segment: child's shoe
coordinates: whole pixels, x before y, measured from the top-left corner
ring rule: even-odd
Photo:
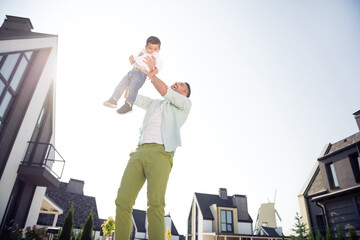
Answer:
[[[118,112],[116,113],[123,114],[124,114],[132,110],[132,108],[131,104],[126,101],[125,101],[124,105],[116,111]]]
[[[111,98],[103,103],[103,105],[111,108],[117,108],[117,100],[113,97],[111,97]]]

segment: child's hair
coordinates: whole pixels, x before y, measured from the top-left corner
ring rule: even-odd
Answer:
[[[160,39],[154,36],[151,36],[147,39],[146,44],[147,46],[149,43],[152,44],[158,44],[160,48],[161,44],[161,41],[159,40]]]

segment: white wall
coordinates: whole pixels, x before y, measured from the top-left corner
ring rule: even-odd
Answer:
[[[211,220],[204,220],[203,223],[203,232],[207,233],[214,232],[213,225],[213,221]]]
[[[49,47],[53,47],[43,73],[39,81],[36,89],[31,100],[27,111],[25,115],[21,126],[4,170],[4,172],[0,182],[0,190],[1,194],[0,199],[0,221],[2,220],[11,192],[17,176],[17,169],[25,154],[28,145],[27,141],[31,139],[32,134],[40,112],[47,94],[51,81],[56,79],[57,41],[57,37],[48,37],[50,38],[33,39],[0,41],[0,52],[23,51]],[[38,213],[40,209],[37,203],[32,202],[36,205],[31,204],[31,208],[32,215],[28,216],[29,221],[25,221],[29,224],[33,223],[34,215],[38,207]],[[38,201],[41,198],[40,205],[42,201],[43,193],[39,190],[34,200]],[[54,135],[52,138],[52,144],[54,140]]]
[[[252,225],[253,224],[249,223],[238,222],[238,234],[250,234],[254,233],[252,231]]]

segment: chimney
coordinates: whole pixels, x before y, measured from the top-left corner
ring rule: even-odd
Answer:
[[[7,15],[6,16],[6,20],[5,18],[4,22],[1,27],[2,28],[14,30],[19,30],[31,32],[31,28],[32,30],[33,28],[32,24],[29,18],[25,18]]]
[[[357,123],[359,130],[360,132],[360,110],[354,113],[353,114]]]
[[[233,205],[237,207],[238,213],[238,219],[245,220],[249,220],[248,208],[247,203],[247,199],[246,195],[233,195],[232,199],[233,201]]]
[[[70,179],[69,183],[68,183],[66,191],[72,193],[84,195],[83,190],[84,185],[84,181],[74,179]]]
[[[227,194],[227,189],[225,188],[220,188],[219,191],[219,195],[220,199],[227,200],[228,199]]]

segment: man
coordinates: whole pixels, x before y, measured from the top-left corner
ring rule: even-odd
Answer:
[[[150,80],[164,100],[150,98],[138,95],[134,104],[146,110],[145,117],[141,128],[138,147],[135,152],[130,154],[130,159],[124,172],[115,202],[116,206],[115,231],[115,240],[129,240],[130,238],[132,219],[132,209],[138,194],[147,179],[147,191],[148,207],[147,211],[149,240],[163,240],[165,236],[164,215],[166,187],[173,162],[173,156],[177,147],[181,145],[180,128],[186,120],[191,108],[191,101],[188,99],[191,91],[188,83],[175,82],[170,88],[160,79],[155,76]],[[150,69],[154,69],[155,63],[154,58],[147,57],[146,62]]]

